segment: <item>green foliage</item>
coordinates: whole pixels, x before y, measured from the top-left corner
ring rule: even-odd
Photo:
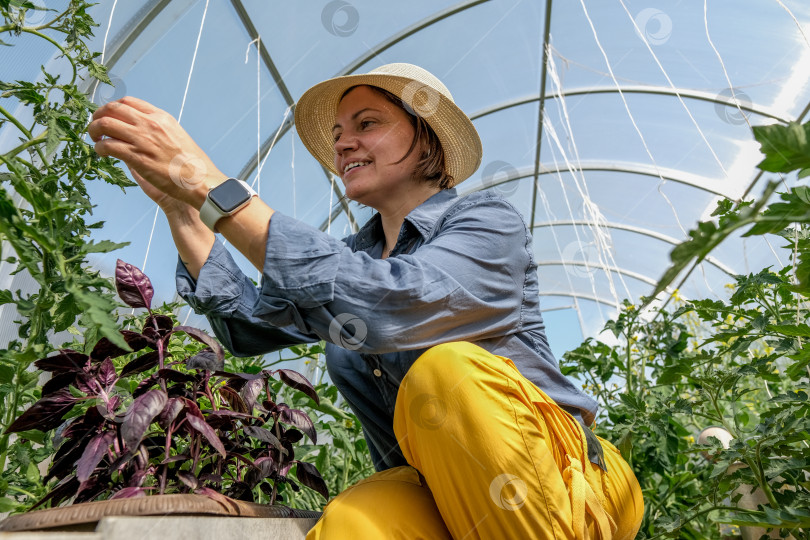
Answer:
[[[297,452],[301,459],[313,463],[321,473],[329,489],[332,498],[351,485],[375,472],[360,423],[347,404],[339,395],[336,387],[323,379],[325,372],[322,353],[323,349],[322,345],[293,347],[294,352],[309,358],[307,365],[311,367],[312,371],[320,373],[320,379],[314,385],[320,399],[320,405],[304,394],[278,384],[278,400],[286,403],[292,407],[311,411],[311,415],[317,415],[315,425],[321,439],[320,444],[314,445],[299,444]],[[282,493],[291,507],[318,511],[322,511],[327,501],[308,490],[302,490],[296,493],[284,485]]]
[[[53,350],[50,337],[56,332],[79,328],[91,342],[104,335],[118,344],[124,344],[117,329],[114,313],[118,305],[113,299],[110,280],[101,277],[88,263],[88,254],[109,252],[123,245],[107,241],[90,241],[90,232],[102,224],[89,222],[93,208],[87,193],[86,182],[99,179],[122,188],[132,184],[110,158],[99,158],[83,137],[85,128],[95,107],[76,85],[84,75],[107,81],[104,67],[94,61],[98,54],[90,52],[85,43],[95,24],[87,13],[90,3],[79,0],[72,0],[63,13],[52,10],[53,19],[35,27],[26,24],[26,15],[40,6],[30,2],[0,0],[0,14],[4,21],[0,28],[3,46],[13,46],[21,34],[34,36],[50,44],[70,65],[70,76],[47,73],[43,67],[41,81],[0,81],[0,96],[4,102],[21,105],[32,122],[26,125],[5,108],[0,105],[0,127],[16,132],[20,144],[0,155],[0,239],[2,260],[16,266],[15,272],[26,272],[35,280],[39,289],[32,293],[8,290],[0,291],[0,304],[13,304],[20,316],[17,328],[19,337],[0,353],[0,402],[3,410],[0,422],[1,431],[38,397],[37,382],[38,374],[28,371],[31,362]],[[9,508],[9,494],[40,494],[43,489],[35,465],[49,454],[47,445],[41,448],[31,439],[23,439],[10,448],[8,434],[0,435],[0,468],[4,470],[0,490],[0,508]]]
[[[609,344],[591,339],[563,357],[563,372],[579,378],[602,404],[604,417],[597,431],[618,446],[635,471],[644,493],[646,503],[641,538],[726,538],[741,534],[739,527],[758,527],[757,536],[769,529],[797,538],[810,538],[810,384],[810,313],[805,299],[810,294],[810,189],[800,185],[773,198],[779,183],[771,181],[757,201],[720,201],[711,222],[701,222],[671,254],[672,264],[641,308],[627,303],[615,321],[607,322],[604,333],[613,333]],[[669,309],[651,307],[654,297],[666,289],[690,264],[693,268],[727,237],[745,228],[744,236],[775,234],[785,239],[793,264],[776,273],[768,267],[757,273],[735,276],[728,300],[685,300],[675,291]],[[801,179],[810,171],[810,124],[753,128],[765,156],[760,169],[785,173],[798,171]],[[722,428],[732,438],[726,448],[717,438],[697,435],[710,426]]]

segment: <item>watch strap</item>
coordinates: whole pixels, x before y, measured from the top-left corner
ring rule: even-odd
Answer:
[[[216,233],[216,222],[220,219],[234,214],[243,208],[249,203],[253,196],[258,196],[257,192],[247,183],[239,179],[231,178],[227,180],[235,180],[244,188],[249,197],[246,202],[229,213],[220,208],[210,197],[210,193],[215,187],[209,190],[209,196],[207,196],[200,209],[200,219],[209,229]]]

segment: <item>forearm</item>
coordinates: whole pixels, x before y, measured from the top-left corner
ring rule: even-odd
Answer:
[[[188,205],[186,208],[172,212],[168,212],[167,216],[172,236],[180,258],[191,276],[196,280],[199,276],[200,270],[207,259],[215,242],[215,235],[200,221],[198,211]]]
[[[255,196],[247,206],[231,216],[220,219],[216,225],[218,231],[241,253],[260,271],[264,269],[269,222],[275,211]]]
[[[269,220],[274,211],[255,196],[250,204],[232,216],[226,217],[216,222],[217,229],[231,245],[241,253],[260,271],[264,268]],[[216,237],[199,218],[199,210],[190,205],[183,205],[182,209],[167,212],[171,232],[181,260],[191,275],[196,280],[202,267],[209,255]]]

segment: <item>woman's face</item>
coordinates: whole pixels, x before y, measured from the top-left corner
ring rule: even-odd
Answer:
[[[338,107],[333,133],[335,156],[335,166],[345,186],[346,195],[351,199],[379,210],[400,193],[404,192],[414,185],[413,172],[419,159],[417,148],[403,161],[416,133],[407,113],[380,94],[367,86],[360,86],[353,89],[343,98]]]

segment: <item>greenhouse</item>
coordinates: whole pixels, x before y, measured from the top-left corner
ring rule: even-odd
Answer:
[[[810,310],[810,5],[796,0],[709,0],[686,2],[509,0],[280,2],[187,0],[0,0],[0,514],[0,537],[72,538],[213,537],[334,538],[338,535],[387,538],[810,538]],[[495,389],[492,372],[509,381]]]

